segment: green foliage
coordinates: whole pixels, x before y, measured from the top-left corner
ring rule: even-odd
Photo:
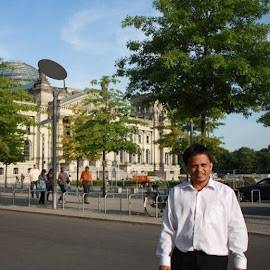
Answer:
[[[28,133],[25,128],[25,126],[30,126],[35,125],[34,121],[24,113],[30,111],[34,111],[37,109],[28,102],[24,101],[31,101],[32,97],[26,92],[22,90],[12,90],[12,87],[18,86],[11,81],[12,80],[6,78],[0,77],[0,161],[6,164],[10,164],[15,162],[24,161],[24,143],[25,137]],[[0,67],[7,67],[2,61],[0,58]]]
[[[78,129],[85,121],[84,115],[85,116],[89,108],[84,107],[80,107],[77,104],[71,107],[73,114],[69,116],[68,123],[63,124],[64,134],[59,136],[61,140],[61,144],[58,148],[62,153],[59,157],[66,160],[73,161],[85,158],[89,160],[94,160],[100,158],[100,154],[93,151],[86,152],[83,148],[78,136]]]
[[[76,139],[80,142],[80,146],[83,152],[87,154],[91,153],[95,154],[99,154],[103,152],[118,152],[122,150],[128,151],[130,153],[136,153],[137,149],[137,145],[131,141],[127,139],[130,134],[138,133],[138,125],[143,123],[133,118],[133,111],[131,107],[125,99],[123,94],[121,91],[107,88],[110,83],[117,83],[114,79],[104,76],[100,82],[92,81],[92,85],[100,84],[103,89],[88,88],[84,91],[90,96],[85,101],[85,106],[89,108],[80,118],[83,118],[79,126],[77,126],[77,134]]]
[[[178,116],[177,116],[171,111],[168,116],[169,116],[171,124],[169,125],[157,127],[162,131],[162,137],[156,141],[161,147],[167,147],[171,148],[171,153],[179,155],[180,158],[179,163],[184,171],[184,165],[181,157],[184,152],[190,145],[190,133],[191,125],[188,119],[179,120]],[[207,135],[203,135],[199,132],[200,126],[200,119],[193,119],[193,130],[192,143],[201,143],[202,140],[205,146],[211,151],[213,157],[213,161],[217,163],[217,157],[220,151],[222,151],[220,146],[222,143],[220,138],[214,137],[211,133],[219,126],[223,124],[219,122],[218,123],[217,118],[207,118],[206,127]]]
[[[254,151],[254,150],[247,147],[242,147],[237,150],[231,152],[225,149],[221,149],[221,152],[217,156],[217,161],[214,165],[214,171],[220,174],[232,173],[234,169],[237,174],[241,173],[245,174],[250,173],[256,173],[260,174],[261,173],[265,174],[266,173],[270,173],[270,154],[266,148],[258,151]]]
[[[172,0],[156,0],[153,5],[161,16],[151,17],[140,16],[126,17],[122,24],[123,27],[134,27],[145,34],[145,39],[141,41],[129,41],[126,46],[131,52],[130,56],[119,59],[116,64],[118,68],[117,76],[127,76],[130,80],[127,90],[129,97],[138,93],[147,93],[150,100],[157,100],[171,109],[175,109],[185,118],[197,118],[205,115],[211,118],[213,114],[213,110],[222,114],[241,113],[245,116],[250,115],[252,111],[269,110],[270,92],[270,42],[266,39],[269,32],[269,25],[257,21],[269,11],[269,0],[262,1],[258,0],[208,0],[194,1]],[[201,129],[205,136],[204,120],[202,120]],[[260,120],[269,125],[268,117]]]

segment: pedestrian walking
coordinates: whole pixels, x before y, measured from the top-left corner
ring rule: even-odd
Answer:
[[[38,165],[36,164],[34,164],[32,169],[30,170],[29,174],[30,182],[30,186],[32,198],[34,197],[34,189],[38,189],[37,186],[37,182],[39,178],[40,172],[39,168],[38,170]],[[36,197],[39,198],[39,194],[36,190]]]
[[[227,270],[228,254],[231,250],[234,258],[234,270],[242,270],[247,268],[247,260],[244,253],[247,249],[248,239],[247,231],[244,219],[234,191],[229,187],[223,184],[213,180],[211,176],[213,165],[211,156],[208,150],[202,145],[198,144],[194,144],[187,149],[183,154],[183,158],[186,170],[190,174],[191,180],[175,186],[169,195],[165,212],[158,246],[157,250],[157,254],[160,258],[160,265],[159,270],[207,270],[211,269],[220,270]]]
[[[53,192],[54,185],[53,170],[52,168],[51,168],[48,173],[47,176],[47,184],[46,182],[47,190],[47,201],[49,201],[49,195],[51,191]]]
[[[45,199],[46,185],[47,181],[46,170],[44,169],[42,169],[41,173],[37,182],[37,188],[42,191],[39,193],[41,194],[40,197],[39,204],[45,204]]]
[[[18,176],[16,176],[16,180],[15,185],[18,189],[20,186],[20,180]]]
[[[59,199],[58,198],[58,203],[60,203],[63,199],[63,193],[65,193],[68,187],[67,186],[68,181],[69,183],[69,178],[67,173],[65,172],[65,168],[63,167],[61,167],[61,170],[58,176],[58,183],[61,189],[62,194],[61,195]]]
[[[69,182],[67,183],[68,189],[71,189],[72,178],[70,174],[68,175],[69,179]]]
[[[81,173],[80,182],[80,187],[83,186],[84,192],[85,193],[86,193],[84,197],[84,202],[85,204],[89,204],[88,199],[88,193],[90,193],[91,187],[93,187],[92,173],[91,172],[89,169],[89,166],[86,166],[84,171]]]
[[[21,175],[21,186],[22,190],[24,186],[24,181],[25,177],[23,173]]]

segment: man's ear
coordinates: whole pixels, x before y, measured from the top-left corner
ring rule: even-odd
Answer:
[[[213,170],[213,162],[210,163],[211,169],[211,173]]]

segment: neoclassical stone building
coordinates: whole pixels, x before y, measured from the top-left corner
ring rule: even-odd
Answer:
[[[40,168],[44,168],[48,170],[51,166],[52,158],[52,147],[51,122],[45,121],[51,117],[53,96],[53,91],[59,91],[58,104],[58,135],[63,134],[64,130],[63,125],[72,114],[71,106],[75,104],[80,104],[88,96],[82,90],[66,87],[65,91],[61,91],[62,89],[51,86],[44,74],[39,74],[38,70],[22,62],[10,62],[14,69],[7,71],[0,70],[0,76],[8,77],[15,81],[23,84],[22,88],[34,96],[34,105],[40,108],[39,112],[29,112],[29,116],[34,118],[37,123],[47,123],[41,127],[24,127],[32,133],[25,138],[26,161],[22,163],[13,164],[8,166],[8,182],[14,182],[17,176],[24,174],[28,181],[28,172],[36,162]],[[135,104],[136,112],[136,118],[147,122],[147,126],[139,126],[139,134],[131,134],[129,139],[138,144],[140,151],[135,155],[122,151],[118,154],[110,152],[107,156],[107,161],[106,174],[108,179],[129,179],[134,175],[144,175],[151,174],[155,171],[156,179],[166,177],[167,180],[177,179],[180,174],[180,168],[178,164],[178,156],[170,154],[170,148],[160,148],[159,145],[154,143],[163,134],[156,127],[165,124],[164,113],[161,104],[156,104],[147,108]],[[94,179],[101,178],[102,165],[100,161],[85,160],[80,162],[80,172],[84,167],[88,163],[93,174]],[[64,160],[58,159],[58,171],[62,165],[76,180],[77,162],[71,162]],[[4,181],[5,167],[0,162],[0,183]]]

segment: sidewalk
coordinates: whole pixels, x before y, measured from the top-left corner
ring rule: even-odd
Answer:
[[[0,210],[14,211],[38,214],[54,215],[59,216],[97,220],[132,223],[147,225],[155,225],[160,226],[162,223],[162,218],[149,217],[144,211],[142,197],[134,198],[130,201],[130,205],[128,199],[123,195],[120,207],[120,198],[118,197],[112,198],[112,196],[107,198],[107,213],[105,213],[105,203],[104,198],[99,198],[94,196],[89,198],[90,205],[85,205],[84,212],[82,208],[81,197],[79,203],[78,198],[75,194],[69,194],[66,198],[66,203],[63,210],[61,204],[57,204],[57,209],[52,209],[52,204],[44,205],[38,205],[38,198],[31,199],[31,205],[29,208],[27,194],[23,193],[17,194],[14,206],[11,193],[1,193]],[[249,233],[261,234],[270,236],[270,202],[256,203],[253,204],[245,202],[240,204],[243,212]],[[131,215],[129,215],[128,206],[130,206],[130,210]]]

